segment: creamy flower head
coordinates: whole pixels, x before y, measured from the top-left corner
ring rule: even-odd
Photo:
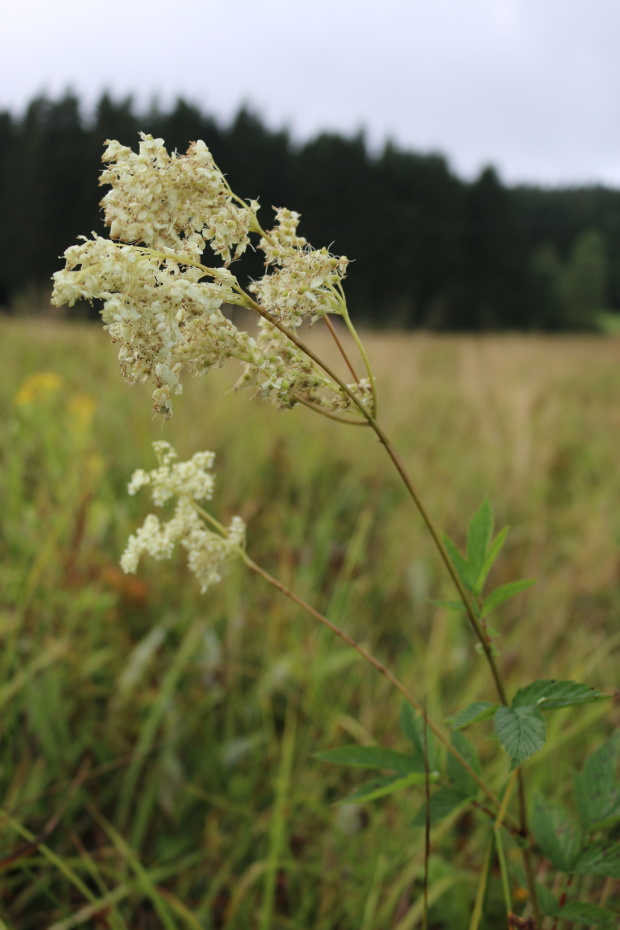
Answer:
[[[182,265],[172,257],[127,245],[120,245],[98,236],[69,248],[66,253],[66,268],[54,275],[53,304],[72,306],[78,300],[103,299],[102,319],[113,341],[119,345],[119,361],[123,377],[130,384],[150,380],[154,382],[153,404],[156,411],[170,417],[172,410],[172,394],[181,392],[183,371],[195,376],[222,364],[233,354],[248,361],[249,338],[225,318],[220,309],[223,304],[235,302],[233,285],[237,279],[225,269],[214,269],[209,281],[200,269],[192,265]]]
[[[257,201],[246,202],[233,193],[204,142],[193,142],[185,155],[167,152],[163,141],[142,133],[138,153],[116,141],[109,141],[103,157],[107,165],[99,181],[112,187],[102,201],[111,239],[95,235],[66,250],[66,268],[54,274],[53,304],[73,306],[77,300],[102,300],[102,320],[118,350],[122,375],[129,384],[151,381],[154,411],[171,417],[173,395],[182,393],[184,376],[200,376],[234,358],[244,367],[238,386],[254,386],[257,395],[285,408],[304,403],[332,414],[346,412],[363,418],[359,403],[374,405],[374,392],[357,383],[354,397],[295,344],[293,331],[304,322],[312,323],[330,314],[341,315],[350,327],[342,285],[349,259],[333,255],[328,249],[313,249],[298,232],[300,214],[285,208],[275,208],[275,225],[266,232],[257,221]],[[247,248],[252,233],[258,238],[254,245],[265,254],[265,274],[244,289],[227,265]],[[260,315],[258,337],[241,330],[222,310],[233,303]],[[204,263],[203,252],[208,244],[224,263],[213,267]]]
[[[149,514],[140,528],[130,536],[121,560],[121,566],[126,573],[136,573],[141,556],[147,554],[159,560],[170,559],[177,543],[186,550],[188,566],[197,579],[203,592],[220,579],[219,570],[224,563],[240,557],[245,544],[245,524],[239,516],[233,517],[228,528],[224,528],[211,518],[212,529],[196,506],[200,502],[209,501],[213,495],[215,479],[211,471],[215,457],[213,452],[198,452],[187,462],[178,462],[176,452],[169,443],[161,441],[153,443],[160,465],[148,473],[142,469],[135,471],[129,485],[129,494],[135,494],[143,487],[150,487],[152,499],[159,507],[176,498],[175,510],[171,519],[163,523],[155,514]]]
[[[248,205],[236,199],[204,142],[200,141],[191,144],[186,155],[168,154],[163,141],[142,133],[138,154],[114,141],[108,141],[102,159],[109,166],[101,174],[100,185],[109,184],[113,187],[102,199],[106,224],[110,226],[110,237],[127,242],[140,242],[157,249],[170,248],[199,258],[207,242],[227,262],[244,252],[249,242],[248,233],[254,223],[258,204],[255,200]]]

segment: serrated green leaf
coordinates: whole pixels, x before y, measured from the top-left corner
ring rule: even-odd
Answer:
[[[430,823],[434,824],[439,822],[447,817],[460,807],[472,799],[463,796],[460,792],[448,787],[441,787],[430,797]],[[424,826],[426,821],[426,801],[413,819],[412,826]]]
[[[497,588],[484,599],[481,614],[483,618],[487,617],[491,611],[523,591],[530,587],[535,583],[536,579],[524,579],[503,585]]]
[[[468,526],[467,535],[467,563],[469,575],[475,593],[479,594],[482,588],[479,582],[480,575],[486,559],[487,552],[492,536],[494,520],[493,512],[489,501],[486,497],[481,506],[471,519]]]
[[[500,705],[484,701],[480,701],[472,703],[446,720],[454,730],[459,730],[471,724],[476,723],[489,718],[493,716]]]
[[[584,874],[602,876],[620,879],[620,842],[602,841],[591,845],[581,853],[575,869],[580,874]]]
[[[424,732],[424,722],[422,718],[417,716],[409,703],[405,700],[401,706],[400,723],[402,731],[412,745],[412,756],[415,761],[416,771],[421,771],[425,769]],[[428,759],[428,769],[433,770],[439,768],[437,754],[436,742],[432,732],[427,731],[426,740]]]
[[[465,798],[475,796],[478,790],[478,786],[474,780],[463,768],[453,756],[449,753],[447,763],[447,773],[453,784],[453,788]],[[470,765],[476,773],[480,775],[480,763],[477,751],[473,743],[458,729],[452,733],[451,743]]]
[[[511,705],[514,708],[530,705],[536,705],[543,711],[583,705],[607,699],[610,697],[587,685],[571,681],[539,680],[517,691]]]
[[[615,927],[618,919],[618,915],[606,908],[587,902],[578,902],[574,901],[568,903],[558,911],[557,916],[565,920],[577,923],[582,923],[591,926]]]
[[[480,592],[484,588],[484,584],[493,565],[506,540],[509,527],[505,527],[500,532],[495,539],[489,549],[477,580]]]
[[[449,537],[444,534],[443,539],[444,544],[454,568],[464,587],[473,592],[474,590],[474,582],[472,579],[467,561],[461,554],[456,546]]]
[[[462,600],[451,600],[429,599],[429,602],[435,606],[443,607],[450,610],[466,613],[466,609]]]
[[[380,746],[362,746],[352,745],[314,753],[315,758],[334,764],[376,769],[386,769],[402,773],[419,772],[424,770],[424,762],[420,765],[420,760],[413,756],[408,755]]]
[[[563,806],[536,796],[531,817],[531,830],[542,851],[556,869],[565,872],[573,872],[580,857],[581,832],[579,826]]]
[[[619,749],[619,738],[615,736],[606,742],[586,759],[581,772],[573,772],[573,779],[576,803],[581,821],[586,829],[593,831],[609,826],[620,820],[620,786],[616,779],[616,772]]]
[[[396,775],[374,780],[361,787],[338,803],[358,803],[367,802],[381,798],[416,785],[424,784],[426,780],[425,773],[414,772],[407,775]],[[438,773],[430,773],[430,782],[436,782],[438,778]]]
[[[512,708],[500,706],[494,715],[494,728],[500,742],[504,749],[509,753],[511,772],[544,746],[546,735],[546,727],[545,722],[537,706],[528,705],[523,707]]]

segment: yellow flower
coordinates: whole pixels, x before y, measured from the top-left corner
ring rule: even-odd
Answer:
[[[15,403],[20,406],[25,406],[39,403],[47,397],[56,393],[61,387],[63,383],[62,377],[55,372],[47,371],[42,371],[34,374],[25,379],[15,397]]]

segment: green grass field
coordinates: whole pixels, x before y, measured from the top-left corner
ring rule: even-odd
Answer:
[[[211,928],[277,930],[409,930],[420,925],[423,830],[410,825],[424,797],[418,789],[361,807],[336,804],[364,778],[312,758],[316,751],[345,743],[401,745],[398,697],[381,677],[240,565],[231,565],[222,583],[202,597],[181,561],[145,563],[137,576],[124,576],[117,564],[128,535],[151,509],[146,495],[129,498],[125,488],[134,468],[155,466],[150,442],[167,438],[184,458],[203,448],[215,450],[218,487],[213,510],[224,521],[237,512],[248,522],[249,553],[389,664],[439,721],[471,700],[493,699],[488,673],[462,620],[428,601],[453,595],[422,526],[379,445],[367,429],[341,427],[302,408],[282,413],[245,393],[228,392],[237,373],[225,370],[189,384],[169,423],[151,415],[149,387],[123,385],[109,341],[99,327],[2,319],[1,425],[0,696],[2,746],[0,761],[1,840],[0,930]],[[382,417],[437,522],[461,544],[468,518],[488,493],[500,524],[513,527],[493,582],[536,576],[538,583],[500,611],[500,661],[513,688],[539,678],[576,679],[608,691],[617,687],[620,646],[620,470],[618,466],[620,343],[617,337],[436,337],[395,333],[368,336],[367,346],[379,378]],[[476,821],[470,814],[446,821],[434,831],[431,864],[431,928],[467,928],[483,851]],[[619,726],[618,702],[549,718],[550,744],[527,765],[528,783],[562,800],[560,773]],[[507,771],[489,731],[479,746],[497,783]],[[490,889],[501,915],[500,887]]]

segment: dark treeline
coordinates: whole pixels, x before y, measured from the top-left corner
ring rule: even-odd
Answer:
[[[506,188],[490,166],[471,184],[456,177],[442,155],[410,153],[388,143],[380,154],[371,154],[361,134],[353,138],[324,133],[302,145],[294,145],[286,131],[272,131],[245,108],[226,127],[182,100],[166,113],[153,107],[148,113],[136,113],[130,100],[114,101],[104,94],[92,115],[85,120],[78,99],[69,94],[60,100],[35,99],[20,118],[0,112],[0,305],[11,308],[25,291],[47,286],[62,253],[81,234],[103,231],[99,201],[104,192],[96,185],[104,139],[113,138],[135,148],[139,129],[164,138],[169,149],[185,150],[190,140],[204,139],[240,196],[261,198],[263,225],[270,226],[270,205],[284,205],[303,213],[302,232],[316,247],[325,244],[355,260],[346,283],[354,316],[373,324],[460,330],[596,328],[602,311],[620,311],[620,191],[596,187],[573,189]],[[242,259],[249,275],[261,273],[257,255]]]

